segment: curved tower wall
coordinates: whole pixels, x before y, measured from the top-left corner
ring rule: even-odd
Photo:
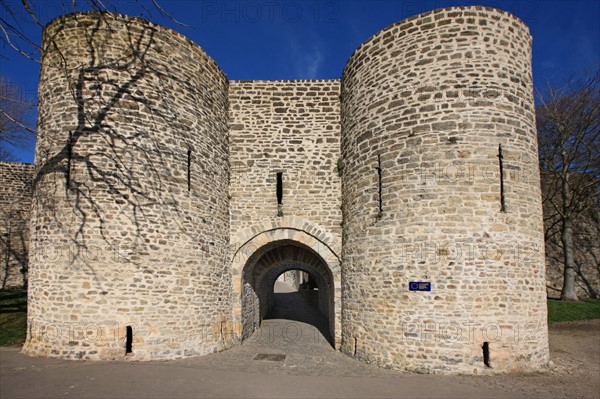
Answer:
[[[201,48],[176,32],[136,18],[96,13],[69,15],[51,22],[45,29],[39,92],[38,134],[31,227],[27,354],[70,358],[147,360],[196,356],[228,347],[242,335],[244,266],[257,249],[282,240],[298,241],[320,254],[331,272],[329,313],[336,346],[352,356],[387,367],[427,371],[478,372],[539,368],[548,361],[542,218],[531,73],[531,38],[524,24],[506,12],[480,7],[440,9],[393,24],[366,41],[350,58],[342,76],[340,101],[337,81],[233,83],[230,95],[227,77]],[[283,204],[277,204],[275,174],[283,173]],[[270,263],[261,275],[274,278],[281,269]],[[421,283],[431,291],[412,291],[410,283]],[[229,128],[232,133],[232,157],[229,161]],[[230,186],[228,160],[233,168]],[[341,155],[338,145],[341,118]]]
[[[341,81],[344,239],[342,293],[342,350],[359,358],[385,366],[430,371],[478,372],[541,367],[548,359],[542,218],[531,70],[531,38],[526,26],[513,16],[502,11],[480,7],[440,9],[404,20],[379,32],[356,50],[345,67]],[[430,282],[432,291],[409,291],[409,282]],[[502,178],[500,174],[499,145],[502,149]],[[505,211],[501,210],[503,184]]]
[[[46,26],[43,41],[44,50],[39,89],[39,132],[35,162],[36,174],[32,221],[32,239],[29,292],[28,335],[24,350],[27,354],[94,359],[125,358],[129,339],[132,359],[175,358],[202,354],[229,347],[231,307],[230,294],[231,281],[226,254],[229,237],[228,192],[228,79],[211,58],[198,46],[174,31],[134,18],[109,14],[88,13],[62,17]]]

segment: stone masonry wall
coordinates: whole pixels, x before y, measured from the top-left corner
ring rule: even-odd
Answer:
[[[317,81],[230,81],[230,154],[231,176],[230,180],[231,258],[239,256],[238,237],[245,237],[240,243],[263,232],[266,225],[270,229],[298,228],[294,223],[300,224],[302,231],[316,236],[320,240],[326,239],[317,232],[326,230],[338,244],[341,237],[341,189],[338,168],[340,137],[339,81],[324,80]],[[254,281],[243,281],[243,267],[254,267],[244,264],[232,270],[233,276],[234,302],[241,301],[245,312],[244,332],[254,328],[259,321],[256,315],[258,311],[257,289]],[[282,173],[282,203],[278,205],[277,188],[277,173]],[[243,248],[250,257],[259,247]],[[308,248],[318,253],[320,248]],[[339,272],[333,277],[339,281]],[[251,321],[254,327],[246,325]],[[285,238],[294,240],[290,235]]]
[[[281,281],[292,287],[293,289],[298,290],[300,289],[300,285],[302,282],[302,271],[297,270],[288,271],[281,274],[277,280],[277,282]]]
[[[595,208],[578,218],[574,224],[574,251],[576,276],[575,281],[576,291],[579,298],[596,298],[600,296],[600,226],[598,222],[599,209]],[[550,227],[554,232],[546,242],[545,250],[546,254],[546,277],[548,298],[560,299],[564,278],[564,265],[562,245],[558,231],[558,226]],[[551,221],[547,221],[545,225],[550,226]]]
[[[576,276],[575,281],[576,291],[579,298],[594,297],[600,297],[600,205],[596,198],[588,198],[588,209],[577,216],[574,221],[573,234],[574,234],[573,249]],[[549,298],[560,299],[564,278],[564,255],[561,237],[561,222],[555,206],[560,204],[560,185],[558,180],[548,173],[542,173],[542,190],[543,196],[546,200],[543,205],[544,211],[546,266],[547,294]]]
[[[232,235],[245,228],[255,225],[257,220],[276,220],[286,215],[292,215],[310,220],[334,233],[341,234],[341,199],[340,178],[337,171],[337,162],[339,158],[339,119],[339,82],[331,80],[317,81],[231,81],[229,97],[230,101],[231,227]],[[283,194],[282,205],[278,207],[276,192],[276,173],[283,173]]]
[[[342,350],[364,360],[391,367],[439,372],[446,371],[476,373],[541,367],[548,361],[543,230],[531,72],[531,39],[526,25],[508,13],[479,6],[436,10],[404,20],[377,33],[353,53],[341,78],[344,227],[342,321]],[[409,282],[431,282],[431,291],[409,292]],[[500,144],[502,152],[505,210],[501,210]]]
[[[32,207],[27,339],[24,353],[67,358],[148,360],[197,356],[227,348],[250,336],[272,304],[272,287],[279,274],[298,269],[311,275],[319,288],[318,306],[329,319],[332,344],[351,356],[386,367],[433,372],[483,373],[542,368],[548,360],[543,228],[531,72],[531,38],[525,24],[506,12],[482,7],[456,7],[428,12],[399,22],[374,35],[353,53],[340,80],[230,81],[203,49],[178,33],[140,19],[112,14],[88,13],[64,16],[50,23],[44,31],[39,95],[38,134]],[[431,291],[409,291],[410,282],[431,282]]]
[[[140,360],[197,356],[231,346],[230,325],[230,273],[226,256],[229,237],[228,187],[227,77],[200,47],[178,33],[139,19],[116,15],[91,13],[65,16],[47,25],[43,40],[44,51],[39,88],[39,136],[36,151],[35,193],[32,210],[32,239],[28,309],[28,334],[24,349],[27,354],[89,359],[125,359]],[[132,353],[127,353],[128,325],[131,329]]]
[[[33,171],[33,165],[21,163],[0,162],[0,210],[0,288],[19,287],[26,285],[27,279],[29,236],[29,221],[32,191]]]

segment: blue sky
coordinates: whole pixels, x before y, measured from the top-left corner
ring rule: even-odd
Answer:
[[[533,38],[533,73],[535,86],[542,89],[548,82],[557,85],[579,74],[586,68],[598,67],[600,63],[600,1],[535,1],[471,1],[336,0],[309,1],[295,0],[220,1],[216,0],[163,0],[158,3],[175,18],[189,26],[180,26],[160,14],[149,1],[140,0],[149,10],[142,9],[136,0],[112,0],[104,3],[111,3],[116,12],[141,16],[179,31],[203,47],[231,79],[338,79],[350,55],[360,44],[381,29],[404,18],[436,8],[458,5],[484,5],[506,10],[521,18],[530,28]],[[0,74],[6,79],[20,86],[25,94],[35,102],[39,65],[17,54],[6,46],[0,49]],[[69,5],[71,0],[31,1],[37,14],[43,24],[64,12],[63,2]],[[29,21],[20,0],[3,0],[4,4],[16,11],[22,27],[39,43],[42,30]],[[18,151],[19,159],[24,162],[33,162],[33,147]],[[0,9],[0,16],[6,17],[6,9]]]

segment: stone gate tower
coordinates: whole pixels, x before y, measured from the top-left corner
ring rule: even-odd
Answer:
[[[541,368],[548,360],[542,218],[531,72],[531,37],[524,23],[504,11],[481,7],[457,7],[428,12],[391,25],[364,42],[349,59],[340,80],[273,81],[231,81],[199,46],[176,32],[140,19],[114,14],[83,13],[58,18],[45,27],[39,95],[39,132],[31,231],[27,354],[69,358],[150,360],[196,356],[228,348],[249,337],[272,306],[273,284],[279,275],[293,269],[311,274],[319,289],[319,310],[328,317],[332,344],[349,355],[387,367],[436,372],[488,372]]]

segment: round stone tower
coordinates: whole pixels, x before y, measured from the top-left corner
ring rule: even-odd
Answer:
[[[548,360],[543,231],[531,70],[531,37],[524,23],[504,11],[481,7],[439,9],[404,20],[377,33],[356,50],[345,67],[341,80],[342,161],[343,167],[342,187],[344,224],[342,282],[342,351],[362,359],[388,367],[437,372],[449,371],[471,373],[542,367]]]
[[[29,267],[28,332],[24,350],[27,354],[88,359],[170,359],[204,354],[227,348],[255,329],[269,305],[273,281],[283,271],[297,269],[317,274],[321,312],[328,315],[332,342],[349,355],[387,367],[434,372],[478,373],[541,368],[548,360],[543,229],[531,71],[531,38],[525,24],[506,12],[482,7],[438,9],[394,24],[371,37],[353,53],[339,82],[232,83],[200,47],[178,33],[137,18],[105,13],[72,14],[55,20],[44,29]],[[234,171],[229,181],[230,133]],[[285,193],[285,216],[280,212]],[[340,229],[340,204],[344,220]]]
[[[136,360],[184,357],[207,353],[230,346],[231,284],[227,255],[229,235],[228,180],[227,77],[201,48],[175,31],[135,18],[111,14],[88,13],[64,16],[51,22],[44,31],[39,97],[39,132],[35,162],[36,170],[31,232],[28,334],[24,350],[27,354],[92,359],[132,358]]]

